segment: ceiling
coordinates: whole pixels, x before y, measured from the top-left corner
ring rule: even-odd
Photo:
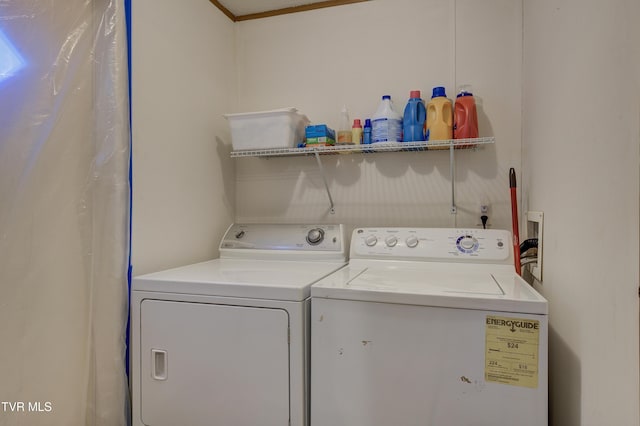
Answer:
[[[216,6],[225,13],[228,17],[234,21],[238,21],[261,18],[278,15],[341,5],[360,2],[369,0],[332,0],[328,1],[314,0],[209,0]]]
[[[219,0],[221,4],[235,16],[240,16],[287,8],[313,3],[318,0],[238,0]]]

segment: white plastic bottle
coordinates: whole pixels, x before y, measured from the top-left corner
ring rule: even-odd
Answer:
[[[371,143],[388,142],[401,142],[402,138],[402,116],[394,109],[390,95],[384,95],[381,102],[372,118],[372,130]]]

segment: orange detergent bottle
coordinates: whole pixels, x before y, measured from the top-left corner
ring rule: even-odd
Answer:
[[[426,137],[427,141],[449,140],[453,139],[453,109],[451,100],[446,97],[446,92],[444,87],[439,86],[433,88],[432,97],[427,106],[426,131]],[[428,149],[448,149],[448,146],[435,146]]]
[[[470,86],[461,86],[455,102],[454,111],[454,116],[453,135],[454,139],[462,139],[479,138],[477,111],[475,99],[474,98]],[[466,147],[464,144],[459,147]]]

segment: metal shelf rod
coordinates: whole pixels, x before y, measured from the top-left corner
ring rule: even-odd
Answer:
[[[317,161],[322,178],[327,194],[330,204],[330,212],[331,214],[335,214],[334,202],[327,182],[325,173],[323,165],[318,152],[316,152],[315,157]]]
[[[451,203],[450,214],[457,214],[457,208],[455,200],[455,164],[454,151],[454,147],[452,144],[449,149],[450,155],[450,168],[451,190]]]

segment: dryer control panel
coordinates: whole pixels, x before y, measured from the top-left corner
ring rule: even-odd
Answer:
[[[511,232],[503,230],[432,228],[356,228],[352,234],[351,247],[351,258],[381,258],[399,260],[450,261],[485,263],[510,263],[512,258],[512,245]]]
[[[220,244],[221,257],[234,257],[230,252],[236,251],[257,253],[261,251],[283,256],[287,253],[336,253],[346,257],[344,229],[342,225],[312,224],[233,224],[228,229]]]

